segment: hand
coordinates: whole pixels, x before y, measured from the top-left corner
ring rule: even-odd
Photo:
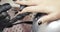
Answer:
[[[42,21],[42,23],[49,23],[47,22],[55,20],[60,19],[60,0],[32,0],[22,1],[24,0],[20,1],[19,0],[15,1],[15,3],[23,5],[28,5],[29,7],[24,8],[20,13],[30,12],[34,12],[39,13],[37,12],[42,13],[47,13],[47,15],[41,17],[38,21],[38,22]]]
[[[10,19],[10,15],[6,12],[10,9],[11,9],[11,7],[8,3],[4,3],[6,4],[0,5],[0,30],[3,29],[8,25],[10,24],[6,24],[9,23]]]

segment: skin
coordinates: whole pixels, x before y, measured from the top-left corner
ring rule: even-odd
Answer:
[[[38,20],[38,22],[42,21],[42,23],[48,23],[50,21],[56,20],[60,19],[60,0],[28,0],[24,1],[26,0],[19,1],[21,0],[17,0],[16,2],[15,0],[15,3],[21,5],[19,4],[24,5],[28,5],[29,7],[24,8],[20,13],[30,12],[34,12],[38,13],[38,12],[42,13],[46,13],[49,14],[42,17]]]

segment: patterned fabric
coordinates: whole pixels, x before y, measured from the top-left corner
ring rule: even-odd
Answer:
[[[31,32],[32,25],[28,24],[18,24],[16,25],[12,26],[14,27],[6,28],[2,31],[4,32]],[[31,20],[32,20],[31,17],[32,16],[27,16],[23,19],[24,21]],[[11,10],[8,12],[11,16],[12,19],[14,16],[14,11]],[[18,21],[16,22],[18,22],[22,21],[20,20]]]

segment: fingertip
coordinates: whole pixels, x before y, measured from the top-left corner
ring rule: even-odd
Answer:
[[[40,21],[39,20],[38,25],[41,25],[43,23]]]

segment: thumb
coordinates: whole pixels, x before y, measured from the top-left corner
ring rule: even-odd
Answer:
[[[38,23],[42,22],[42,24],[50,22],[56,20],[60,18],[58,13],[54,12],[56,13],[53,13],[43,16],[37,21]]]

